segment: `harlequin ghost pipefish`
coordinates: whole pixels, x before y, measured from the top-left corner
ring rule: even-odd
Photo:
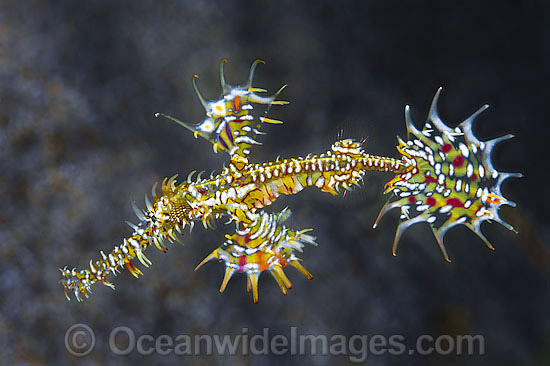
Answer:
[[[266,90],[253,86],[253,76],[260,59],[252,64],[247,83],[243,86],[232,86],[226,83],[224,73],[224,59],[220,66],[222,94],[218,100],[209,101],[203,98],[197,86],[197,76],[193,76],[193,87],[206,112],[205,120],[192,125],[165,114],[155,114],[174,121],[212,144],[214,152],[229,153],[229,165],[219,173],[206,178],[192,171],[183,182],[176,183],[177,175],[163,181],[159,195],[153,185],[152,194],[153,203],[145,196],[145,209],[132,205],[139,220],[137,224],[129,223],[134,232],[108,253],[100,252],[101,258],[89,261],[89,267],[81,270],[64,268],[60,269],[67,299],[72,292],[78,301],[89,296],[93,284],[98,281],[114,289],[114,285],[106,278],[111,274],[117,275],[125,266],[135,278],[143,273],[131,262],[136,258],[147,268],[151,263],[144,253],[152,244],[165,253],[167,249],[165,242],[178,241],[186,226],[191,230],[198,221],[207,229],[212,228],[214,221],[223,217],[235,223],[235,232],[199,264],[196,269],[214,258],[225,265],[225,274],[219,292],[224,291],[231,277],[237,272],[247,274],[247,291],[252,292],[254,303],[258,302],[258,280],[261,273],[268,272],[273,276],[284,295],[293,286],[283,270],[290,264],[309,279],[314,278],[302,265],[297,253],[301,253],[306,244],[316,245],[314,236],[309,234],[310,230],[296,230],[286,226],[285,221],[291,213],[288,209],[275,213],[264,210],[281,195],[296,194],[308,186],[334,195],[358,185],[367,171],[386,172],[396,174],[386,185],[384,193],[391,195],[374,223],[374,229],[387,211],[398,208],[401,213],[393,244],[393,255],[403,232],[412,224],[428,222],[446,261],[450,261],[443,240],[445,232],[462,223],[480,237],[490,249],[494,249],[479,228],[484,221],[495,221],[515,232],[514,228],[499,217],[498,208],[503,205],[516,206],[513,202],[503,197],[499,186],[509,177],[521,177],[520,173],[504,173],[496,170],[491,163],[491,152],[496,143],[514,137],[507,135],[485,142],[476,138],[472,131],[473,120],[489,106],[484,106],[453,129],[438,116],[437,105],[441,89],[436,93],[423,128],[419,130],[412,122],[409,105],[405,107],[407,141],[398,138],[399,159],[365,153],[362,142],[341,138],[325,153],[258,163],[251,163],[248,157],[253,146],[262,144],[257,140],[264,124],[279,124],[283,122],[266,117],[270,107],[289,103],[277,99],[284,86],[272,96],[261,96]]]

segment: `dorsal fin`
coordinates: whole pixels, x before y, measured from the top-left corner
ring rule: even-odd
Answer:
[[[268,97],[263,97],[257,94],[267,90],[252,86],[255,69],[259,63],[265,63],[259,59],[252,63],[246,86],[231,86],[225,82],[224,65],[228,61],[223,59],[220,64],[220,78],[222,89],[222,96],[216,100],[208,101],[201,95],[197,83],[198,75],[193,76],[193,87],[206,112],[206,117],[202,122],[195,124],[189,124],[169,115],[157,112],[156,117],[162,116],[171,120],[192,131],[195,137],[200,136],[212,143],[214,152],[225,151],[231,156],[236,155],[247,158],[252,145],[261,145],[256,139],[258,135],[263,133],[259,130],[264,123],[279,124],[283,122],[265,117],[271,106],[288,104],[288,102],[276,100],[277,96],[286,86],[281,87],[277,93]],[[265,105],[264,109],[253,105]]]

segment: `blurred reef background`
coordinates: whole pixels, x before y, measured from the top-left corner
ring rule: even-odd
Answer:
[[[549,137],[548,108],[550,5],[545,0],[518,2],[486,1],[439,2],[423,1],[99,1],[1,1],[0,7],[0,365],[39,365],[208,364],[233,365],[348,365],[348,356],[146,356],[116,356],[108,350],[108,333],[117,326],[127,326],[139,334],[241,334],[244,327],[253,336],[269,326],[271,334],[287,334],[294,325],[300,334],[387,335],[402,334],[412,341],[420,334],[479,334],[485,336],[485,356],[369,355],[369,365],[550,365],[550,238],[548,186]],[[89,301],[68,303],[59,284],[59,266],[83,267],[102,250],[109,250],[131,232],[123,221],[135,219],[129,203],[131,196],[140,201],[154,183],[179,172],[183,179],[192,170],[219,170],[227,156],[212,153],[211,146],[170,121],[153,118],[154,112],[165,112],[191,122],[202,120],[204,112],[191,87],[192,74],[200,74],[199,84],[204,96],[214,98],[220,94],[218,67],[221,58],[227,58],[226,79],[231,85],[245,82],[251,62],[258,57],[268,63],[257,68],[255,84],[272,92],[289,83],[281,98],[292,102],[288,106],[271,108],[270,116],[285,121],[283,126],[267,126],[262,146],[255,148],[250,159],[257,162],[326,151],[341,129],[346,137],[367,138],[366,148],[369,153],[395,156],[396,134],[405,137],[403,106],[410,103],[416,124],[422,124],[437,87],[444,86],[439,112],[449,123],[458,123],[487,102],[492,107],[479,118],[473,130],[482,141],[512,132],[516,137],[495,149],[494,166],[501,171],[521,171],[526,178],[506,181],[502,192],[519,207],[501,209],[502,216],[519,230],[518,236],[495,223],[482,228],[497,250],[493,252],[464,227],[454,229],[444,238],[453,263],[445,262],[427,225],[417,225],[402,237],[397,258],[390,254],[398,213],[389,214],[375,232],[371,227],[386,198],[381,193],[390,175],[368,174],[365,188],[344,197],[331,197],[314,189],[280,199],[273,208],[291,207],[293,228],[313,228],[320,246],[305,249],[304,264],[316,277],[310,282],[292,269],[287,272],[295,287],[285,298],[269,275],[260,279],[260,304],[254,305],[245,290],[245,276],[235,276],[224,294],[217,293],[224,267],[214,262],[193,273],[194,267],[234,229],[221,223],[216,231],[197,229],[183,237],[185,247],[173,246],[166,255],[152,248],[146,255],[154,262],[139,281],[126,272],[113,279],[117,291],[97,284]],[[96,332],[97,346],[86,358],[76,359],[64,347],[64,332],[74,323],[86,323]]]

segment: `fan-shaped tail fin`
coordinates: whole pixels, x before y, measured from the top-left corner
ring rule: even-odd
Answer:
[[[401,222],[398,227],[393,247],[394,255],[402,232],[413,224],[424,222],[429,223],[446,260],[450,261],[443,243],[444,236],[448,230],[457,225],[464,224],[480,237],[490,249],[494,248],[480,231],[481,222],[489,220],[496,221],[512,231],[516,232],[513,227],[500,218],[498,211],[501,205],[516,205],[502,196],[500,188],[503,181],[509,178],[523,176],[518,173],[505,173],[497,171],[493,166],[491,160],[491,151],[497,143],[513,137],[513,135],[507,135],[485,142],[478,140],[472,132],[472,124],[476,117],[489,106],[484,105],[455,128],[450,127],[442,121],[437,110],[437,104],[441,90],[440,87],[434,98],[425,124],[422,130],[418,130],[412,122],[409,105],[405,107],[405,118],[408,136],[407,142],[398,137],[399,144],[397,148],[407,163],[407,168],[387,183],[385,192],[392,195],[381,211],[374,225],[375,228],[384,214],[394,208],[401,208]]]

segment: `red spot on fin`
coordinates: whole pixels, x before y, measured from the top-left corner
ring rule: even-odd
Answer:
[[[452,145],[448,143],[446,143],[441,147],[441,151],[444,153],[448,153],[452,148]]]
[[[409,202],[412,203],[416,202],[416,198],[414,196],[410,196],[408,199]]]
[[[464,161],[464,157],[462,155],[457,155],[453,161],[453,165],[456,167],[461,167],[463,165]]]
[[[436,203],[436,202],[435,198],[431,197],[428,197],[426,200],[426,204],[428,204],[428,205],[433,207]]]
[[[437,183],[437,180],[431,176],[425,175],[425,183],[429,184],[430,183]]]
[[[452,206],[456,208],[457,207],[464,207],[464,205],[462,201],[460,199],[456,198],[451,198],[447,200],[447,204]]]
[[[244,266],[247,262],[247,258],[246,255],[241,255],[243,256],[239,257],[238,266],[238,272],[240,273],[244,272]]]

